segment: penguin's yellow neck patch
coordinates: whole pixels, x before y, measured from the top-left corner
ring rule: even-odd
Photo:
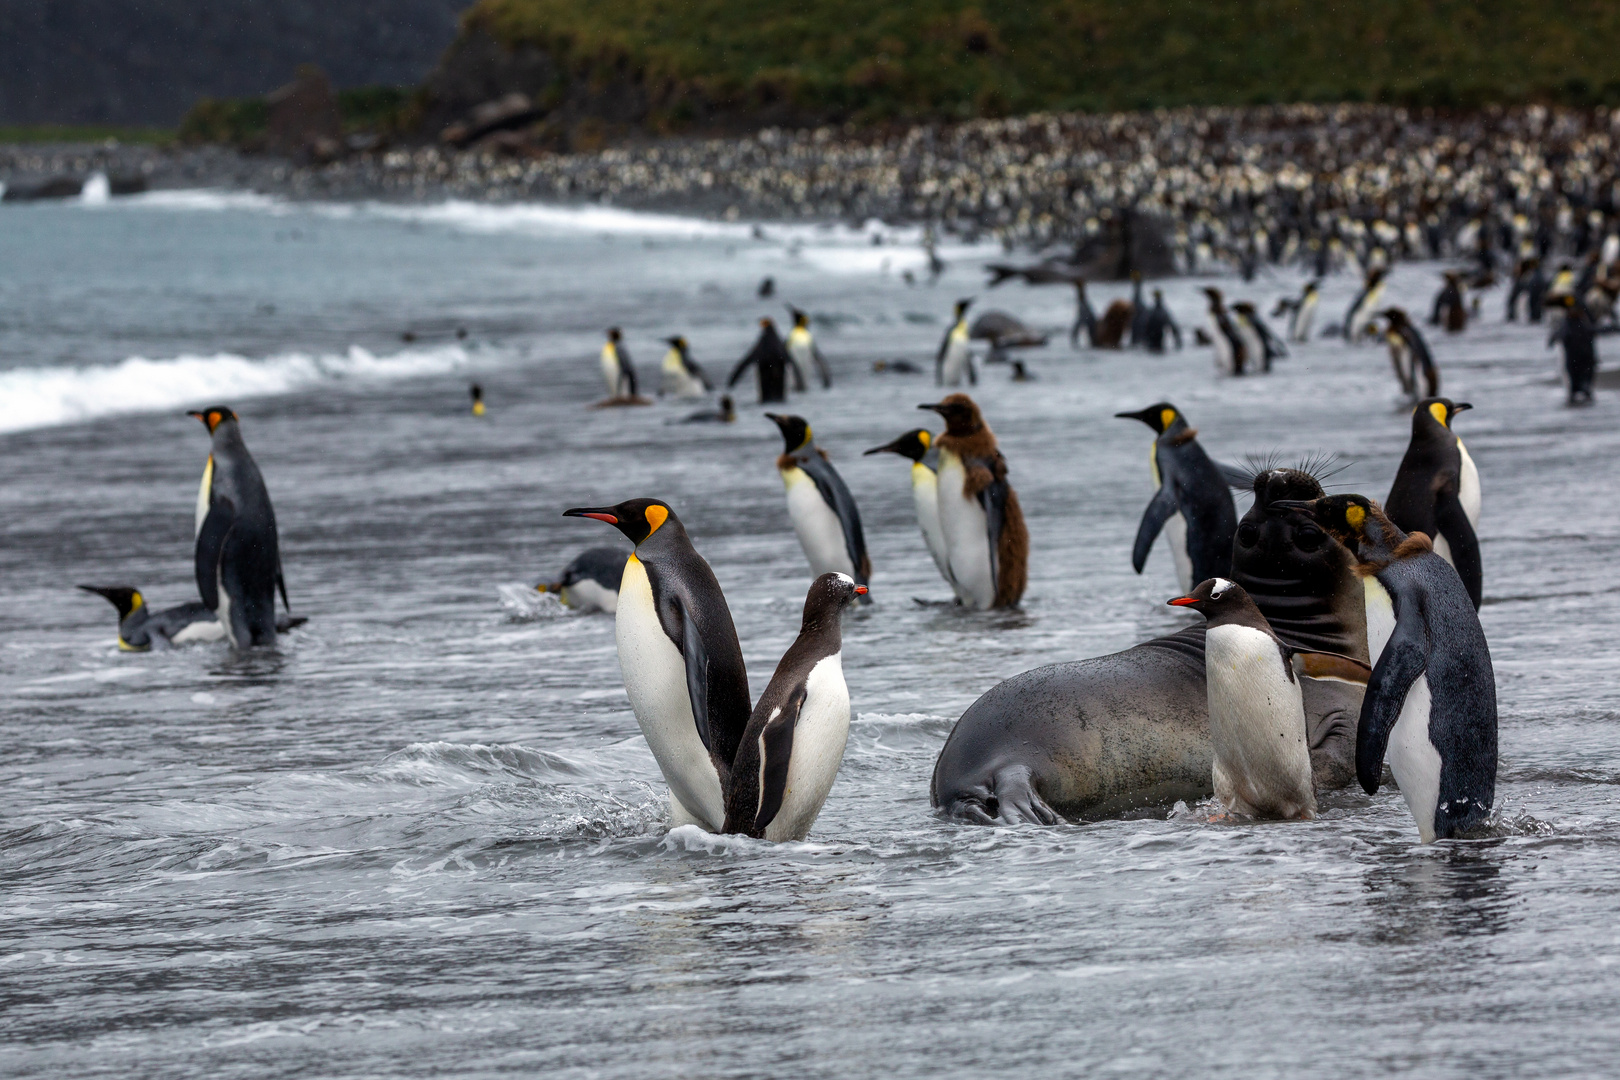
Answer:
[[[1447,414],[1447,410],[1445,405],[1439,402],[1430,403],[1428,410],[1434,418],[1444,426],[1448,426]]]
[[[144,602],[142,595],[138,592],[133,592],[131,600],[131,611],[133,612],[143,606]]]
[[[131,645],[120,636],[118,640],[118,646],[121,651],[140,652],[147,651],[145,648]]]
[[[1161,424],[1164,429],[1168,429],[1173,424],[1176,417],[1176,413],[1174,409],[1167,408],[1162,410],[1160,416]]]
[[[1351,527],[1359,532],[1365,520],[1366,514],[1364,509],[1358,505],[1352,504],[1345,509],[1345,519]]]
[[[648,535],[649,537],[658,530],[667,519],[669,512],[666,508],[660,505],[653,505],[646,508],[644,515],[650,527]]]
[[[476,401],[472,407],[472,412],[474,416],[481,416],[485,415],[485,404],[481,401]]]
[[[922,429],[918,434],[918,439],[922,446],[926,449],[931,447],[933,437],[931,432]]]

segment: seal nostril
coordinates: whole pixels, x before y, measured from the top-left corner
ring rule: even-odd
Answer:
[[[999,799],[993,795],[987,797],[984,804],[987,814],[992,817],[999,817]]]

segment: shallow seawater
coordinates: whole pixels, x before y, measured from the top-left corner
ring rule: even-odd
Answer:
[[[0,211],[0,853],[0,1075],[657,1076],[1020,1074],[1450,1076],[1592,1075],[1612,1070],[1620,989],[1620,708],[1612,564],[1620,533],[1620,398],[1566,411],[1542,329],[1503,325],[1499,290],[1464,336],[1431,335],[1449,395],[1476,405],[1457,425],[1482,471],[1485,609],[1502,713],[1498,836],[1422,847],[1398,794],[1336,793],[1311,824],[1216,824],[1191,811],[1085,825],[988,829],[937,820],[927,800],[932,762],[957,715],[995,682],[1034,666],[1113,651],[1183,624],[1167,550],[1133,574],[1128,550],[1150,491],[1147,428],[1111,416],[1167,397],[1186,411],[1215,457],[1339,455],[1335,489],[1384,496],[1408,437],[1385,351],[1327,339],[1299,349],[1268,378],[1216,380],[1206,347],[1162,357],[1069,351],[1065,290],[982,286],[984,251],[955,248],[939,285],[908,287],[897,275],[920,255],[843,229],[798,231],[498,210],[310,207],[203,196]],[[686,332],[699,360],[721,375],[785,299],[815,312],[838,385],[795,399],[861,504],[874,566],[873,604],[847,618],[844,657],[855,717],[840,777],[809,842],[779,845],[666,828],[666,795],[620,684],[611,618],[503,601],[502,586],[532,584],[611,531],[560,510],[652,494],[672,503],[727,591],[757,696],[795,632],[808,578],[773,467],[780,440],[747,391],[735,426],[672,425],[691,405],[596,411],[600,330],[620,324],[645,378],[654,379],[663,336]],[[976,392],[1008,458],[1033,534],[1030,590],[1019,612],[975,615],[914,602],[946,597],[915,530],[903,461],[859,453],[931,418],[914,407],[939,396],[928,378],[872,374],[879,357],[930,362],[953,299],[970,295],[1058,331],[1023,385],[988,367]],[[234,657],[219,645],[135,656],[116,651],[112,608],[73,584],[128,582],[161,606],[190,598],[192,506],[208,442],[186,406],[233,403],[275,500],[293,609],[311,620],[272,651]],[[1424,312],[1439,282],[1435,266],[1401,266],[1387,299]],[[1188,333],[1203,318],[1199,280],[1164,286]],[[1297,276],[1220,284],[1269,308]],[[1319,325],[1339,318],[1354,283],[1331,278]],[[489,416],[467,416],[466,383],[487,387]],[[779,298],[753,295],[769,273]]]

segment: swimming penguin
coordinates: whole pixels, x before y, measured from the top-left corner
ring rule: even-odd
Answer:
[[[211,447],[197,496],[194,556],[196,577],[203,604],[216,613],[229,639],[237,649],[273,644],[277,631],[274,602],[277,589],[290,612],[282,569],[275,516],[262,476],[242,438],[237,415],[225,406],[187,412],[202,421],[211,433]]]
[[[670,347],[663,358],[661,365],[662,378],[659,393],[661,397],[667,393],[679,398],[700,398],[713,387],[703,369],[691,358],[688,343],[682,335],[664,339]]]
[[[1407,397],[1416,400],[1419,396],[1432,397],[1439,395],[1440,377],[1425,340],[1402,308],[1393,307],[1378,313],[1388,322],[1385,335],[1395,373]]]
[[[1314,819],[1317,810],[1300,675],[1365,683],[1371,670],[1359,661],[1339,655],[1300,652],[1281,642],[1247,591],[1226,577],[1206,580],[1188,594],[1168,601],[1171,606],[1190,607],[1206,617],[1205,656],[1209,728],[1213,752],[1212,785],[1215,796],[1229,812],[1270,819]]]
[[[935,372],[937,385],[959,386],[965,376],[971,385],[976,385],[977,377],[973,363],[970,341],[970,328],[965,315],[974,300],[970,298],[957,301],[955,308],[954,321],[941,343],[936,356]]]
[[[538,583],[535,587],[538,592],[555,594],[564,605],[581,612],[602,611],[611,614],[616,613],[619,591],[627,554],[620,547],[600,546],[587,549],[570,562],[556,580]]]
[[[916,375],[924,373],[924,369],[916,363],[903,359],[896,359],[888,360],[880,359],[874,361],[872,367],[873,373],[882,374]]]
[[[1444,276],[1445,283],[1435,298],[1429,321],[1430,325],[1443,326],[1448,333],[1459,333],[1467,327],[1468,311],[1463,296],[1461,275],[1455,271],[1445,271]]]
[[[759,320],[760,333],[750,351],[740,360],[731,373],[726,385],[728,389],[734,386],[750,366],[755,366],[758,383],[760,405],[787,401],[787,374],[792,371],[795,391],[802,392],[806,389],[803,379],[788,353],[773,321],[767,317]]]
[[[1137,412],[1115,413],[1117,418],[1141,420],[1158,434],[1149,456],[1156,491],[1142,518],[1132,552],[1133,569],[1141,574],[1153,544],[1162,529],[1174,557],[1178,580],[1184,592],[1200,581],[1230,575],[1237,515],[1227,478],[1196,441],[1197,432],[1173,405],[1162,401]]]
[[[1366,595],[1368,644],[1374,667],[1363,700],[1356,745],[1357,777],[1367,794],[1378,792],[1386,752],[1393,776],[1417,824],[1422,842],[1462,836],[1486,822],[1493,805],[1497,765],[1497,714],[1494,672],[1486,640],[1462,580],[1433,550],[1426,535],[1402,533],[1372,502],[1359,495],[1335,495],[1287,505],[1308,516],[1356,556]]]
[[[1076,318],[1070,330],[1069,339],[1072,347],[1078,347],[1080,331],[1085,330],[1088,347],[1095,347],[1095,338],[1097,330],[1097,318],[1088,300],[1084,280],[1076,277],[1074,284],[1076,291]]]
[[[1357,342],[1373,317],[1384,290],[1387,271],[1381,267],[1375,267],[1367,272],[1364,285],[1349,307],[1343,325],[1343,336],[1346,342],[1353,344]]]
[[[1166,334],[1174,336],[1176,350],[1180,350],[1183,346],[1180,328],[1164,304],[1162,289],[1153,290],[1154,304],[1148,313],[1144,328],[1143,343],[1150,353],[1163,353],[1166,349]]]
[[[983,421],[979,408],[966,394],[955,393],[936,403],[917,406],[938,413],[946,420],[947,432],[939,439],[938,500],[942,535],[945,541],[952,585],[963,604],[979,610],[1017,606],[1027,583],[1028,534],[1016,493],[1007,481],[1007,467],[993,433]]]
[[[483,417],[486,411],[484,400],[483,389],[480,384],[474,383],[468,388],[471,400],[471,412],[474,417]]]
[[[769,413],[765,415],[777,424],[784,438],[785,451],[776,461],[784,484],[789,513],[813,575],[835,572],[849,575],[861,586],[869,582],[871,569],[858,509],[843,480],[814,441],[810,426],[802,417]]]
[[[1551,301],[1564,315],[1556,321],[1547,345],[1562,344],[1564,356],[1563,372],[1569,406],[1590,405],[1593,401],[1593,383],[1597,366],[1595,340],[1597,333],[1590,315],[1584,304],[1572,295],[1564,294]]]
[[[1455,567],[1477,611],[1483,598],[1481,559],[1476,531],[1482,505],[1478,469],[1450,425],[1457,414],[1473,406],[1433,396],[1418,403],[1414,411],[1411,440],[1384,506],[1385,515],[1404,533],[1420,532],[1431,538],[1435,552]]]
[[[623,346],[620,328],[614,327],[607,330],[607,339],[600,352],[600,362],[609,400],[633,399],[639,396],[637,378],[630,356]]]
[[[850,702],[841,662],[841,612],[854,601],[867,595],[868,588],[841,573],[819,575],[807,594],[799,636],[783,656],[753,712],[729,774],[724,831],[778,842],[804,839],[823,806],[837,774],[846,745],[850,719]]]
[[[719,398],[719,408],[712,410],[701,410],[692,412],[677,422],[682,424],[699,423],[731,423],[735,421],[736,417],[733,398],[728,393]]]
[[[1287,349],[1266,324],[1253,304],[1248,302],[1237,302],[1230,307],[1240,334],[1244,339],[1250,360],[1258,358],[1262,371],[1270,372],[1274,360],[1287,357]]]
[[[864,451],[866,456],[887,451],[911,460],[911,480],[914,505],[919,527],[928,550],[938,570],[947,583],[952,583],[948,554],[940,522],[937,473],[940,454],[933,432],[920,428],[906,432],[887,444]]]
[[[1216,367],[1221,374],[1242,375],[1251,360],[1259,360],[1249,355],[1248,346],[1226,309],[1221,290],[1207,286],[1204,290],[1209,299],[1209,334],[1215,349]]]
[[[140,590],[127,586],[110,587],[79,585],[80,589],[102,596],[114,605],[119,614],[118,645],[121,651],[145,652],[155,648],[159,651],[185,644],[225,640],[225,630],[214,612],[199,601],[192,601],[155,612],[146,603]],[[285,633],[305,623],[308,619],[283,614],[277,621],[277,633]]]
[[[789,355],[797,369],[799,382],[807,382],[806,371],[813,367],[817,373],[824,389],[830,389],[832,385],[830,371],[824,358],[814,340],[809,324],[809,317],[806,312],[789,305],[794,324],[788,335],[786,344]]]
[[[682,524],[665,502],[640,498],[609,507],[568,509],[563,516],[592,518],[612,524],[636,546],[624,565],[615,617],[618,656],[627,694],[645,738],[670,788],[672,826],[695,824],[715,833],[723,827],[725,814],[724,783],[752,711],[746,669],[728,606],[709,564],[696,552]]]

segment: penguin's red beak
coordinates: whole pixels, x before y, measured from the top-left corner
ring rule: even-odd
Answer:
[[[594,519],[615,525],[619,523],[618,518],[612,514],[591,512],[587,512],[580,515],[581,516]]]
[[[856,595],[865,595],[869,592],[869,588],[864,585],[857,585],[854,590]]]
[[[1171,606],[1192,606],[1199,602],[1196,598],[1189,596],[1183,596],[1168,600],[1167,604]]]

